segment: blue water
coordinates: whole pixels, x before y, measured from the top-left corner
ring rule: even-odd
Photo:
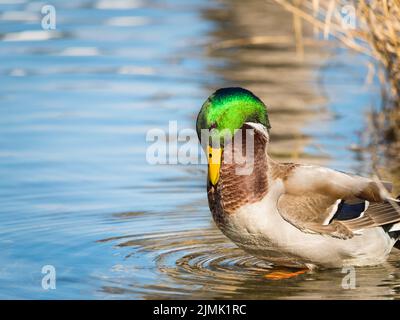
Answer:
[[[386,285],[375,291],[344,292],[340,288],[341,270],[301,276],[292,287],[266,281],[263,276],[272,266],[245,254],[224,238],[214,226],[208,211],[205,190],[205,167],[201,165],[150,165],[146,160],[146,134],[152,128],[167,128],[170,120],[177,120],[179,128],[193,128],[197,113],[203,101],[216,87],[228,85],[246,85],[246,81],[229,79],[230,62],[223,53],[209,54],[208,46],[218,40],[217,31],[221,31],[221,23],[210,12],[224,13],[232,6],[244,6],[230,1],[180,1],[98,0],[52,1],[57,13],[57,30],[44,31],[41,27],[41,1],[0,1],[0,155],[0,298],[36,299],[189,298],[272,298],[311,297],[317,292],[320,297],[391,297],[396,295],[396,282],[387,282],[391,275],[399,276],[393,264],[360,271],[360,279],[367,279],[365,288],[376,287],[383,281]],[[364,111],[379,101],[377,89],[363,89],[365,67],[359,59],[354,63],[336,54],[339,66],[329,66],[311,71],[325,81],[308,80],[314,95],[325,96],[325,102],[310,105],[320,110],[316,121],[295,125],[311,140],[304,145],[304,152],[318,162],[340,169],[368,173],[368,166],[356,158],[347,146],[358,141],[357,131],[363,130],[365,123]],[[50,264],[56,269],[56,290],[42,288],[42,268]],[[287,115],[296,124],[296,115]],[[255,5],[262,5],[260,1],[251,1]],[[351,65],[353,74],[347,72]]]

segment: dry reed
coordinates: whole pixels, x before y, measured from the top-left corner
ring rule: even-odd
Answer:
[[[273,0],[294,15],[295,39],[298,39],[301,26],[296,20],[301,19],[313,27],[315,35],[321,40],[326,39],[330,36],[335,38],[348,48],[371,58],[370,71],[367,77],[371,81],[372,75],[376,73],[383,86],[384,109],[378,114],[373,114],[371,118],[374,125],[374,137],[379,136],[372,144],[385,148],[386,162],[387,166],[382,168],[389,169],[396,178],[400,178],[400,48],[400,0],[309,0]]]
[[[336,38],[343,43],[346,47],[369,56],[379,63],[385,74],[384,80],[388,83],[391,95],[398,103],[400,95],[400,0],[365,0],[351,1],[329,0],[273,0],[292,13],[297,19],[300,18],[311,24],[314,27],[315,33],[321,32],[326,40],[330,35]],[[298,38],[297,34],[302,31],[295,30],[296,38]]]

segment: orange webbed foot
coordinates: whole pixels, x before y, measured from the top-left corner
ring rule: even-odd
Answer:
[[[306,273],[311,270],[305,268],[304,269],[300,269],[295,271],[286,270],[284,269],[273,271],[269,273],[264,276],[266,279],[273,280],[281,280],[293,278]]]

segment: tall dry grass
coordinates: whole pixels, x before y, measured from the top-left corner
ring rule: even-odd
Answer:
[[[350,49],[370,57],[371,63],[369,67],[370,71],[368,77],[370,81],[375,73],[382,83],[384,103],[383,111],[371,115],[370,120],[372,137],[370,146],[374,165],[375,173],[397,180],[398,190],[400,190],[400,0],[316,0],[274,0],[293,15],[294,34],[298,50],[303,50],[302,23],[310,24],[314,30],[314,34],[321,40],[333,37],[345,46]],[[377,160],[379,154],[384,154],[385,164]],[[381,163],[380,170],[376,163]]]
[[[400,0],[360,0],[356,1],[324,0],[273,0],[294,14],[294,24],[296,40],[301,41],[301,25],[299,19],[312,25],[316,34],[320,34],[323,40],[333,36],[350,49],[367,55],[377,62],[383,71],[381,80],[386,82],[389,86],[391,95],[395,101],[399,102],[400,92]],[[301,43],[297,46],[301,48]]]

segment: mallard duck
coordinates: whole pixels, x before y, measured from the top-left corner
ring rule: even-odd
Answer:
[[[390,196],[390,184],[371,179],[318,166],[275,162],[268,154],[270,125],[266,105],[251,92],[242,88],[222,88],[213,93],[204,103],[197,117],[196,128],[200,140],[204,130],[210,132],[211,142],[202,140],[208,159],[207,189],[209,206],[214,220],[219,229],[237,245],[248,253],[282,266],[308,268],[376,265],[384,262],[400,238],[400,211],[398,201]],[[236,152],[243,153],[245,161],[235,161]],[[231,152],[230,161],[225,161],[228,148]],[[254,152],[249,148],[254,143]]]

